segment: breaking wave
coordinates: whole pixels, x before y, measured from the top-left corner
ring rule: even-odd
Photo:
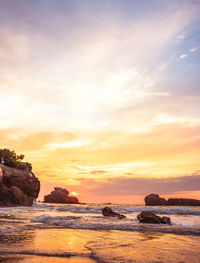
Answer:
[[[158,206],[154,207],[150,206],[139,206],[119,205],[109,205],[113,210],[117,212],[126,214],[133,213],[139,213],[143,211],[150,211],[163,215],[165,214],[170,215],[200,215],[200,207],[166,207],[162,206],[158,207]],[[34,206],[40,209],[44,209],[67,212],[85,214],[101,214],[102,208],[107,205],[102,204],[94,205],[89,204],[81,205],[59,205],[37,204],[37,206]]]
[[[148,231],[171,232],[189,233],[200,234],[200,221],[199,217],[200,213],[200,207],[167,207],[161,206],[154,207],[134,205],[108,205],[116,212],[126,215],[126,219],[120,220],[116,218],[106,218],[102,216],[102,208],[106,206],[106,204],[81,204],[77,205],[69,204],[64,205],[62,204],[54,204],[36,203],[31,207],[24,207],[2,208],[0,210],[0,221],[1,227],[0,232],[2,233],[15,232],[32,229],[41,228],[62,228],[77,229],[100,230],[111,230],[134,231]],[[171,219],[172,225],[168,226],[169,225],[142,224],[138,223],[137,216],[141,211],[152,211],[159,215],[168,215]]]

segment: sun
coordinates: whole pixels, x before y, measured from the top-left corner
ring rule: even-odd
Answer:
[[[70,193],[74,196],[75,196],[79,195],[75,192],[72,192]]]

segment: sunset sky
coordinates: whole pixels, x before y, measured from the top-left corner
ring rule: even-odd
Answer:
[[[26,155],[25,161],[32,163],[34,172],[41,182],[40,200],[56,186],[65,187],[70,191],[76,191],[81,202],[142,203],[145,194],[156,193],[166,197],[172,196],[200,198],[200,0],[45,0],[0,0],[0,148],[7,148]]]

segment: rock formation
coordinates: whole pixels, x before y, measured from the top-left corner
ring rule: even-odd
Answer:
[[[68,190],[63,188],[57,187],[56,188],[55,186],[54,191],[51,192],[51,194],[44,196],[44,202],[47,203],[53,203],[70,204],[75,204],[79,203],[78,199],[76,197],[70,196]]]
[[[161,224],[159,223],[166,224],[171,224],[171,221],[169,217],[162,217],[158,216],[154,213],[149,211],[143,211],[138,215],[137,216],[137,217],[140,223],[152,223]]]
[[[166,200],[163,198],[159,197],[159,195],[157,194],[150,194],[145,197],[145,205],[148,206],[160,206],[158,205],[167,206],[200,206],[200,200],[193,199],[181,198],[171,198],[167,200]]]
[[[109,207],[104,207],[102,210],[102,214],[106,217],[118,217],[120,219],[126,218],[126,216],[120,214],[115,212]]]
[[[0,164],[0,206],[30,206],[34,203],[33,202],[38,196],[40,189],[40,183],[39,181],[32,172],[32,168],[31,164],[26,163],[22,163],[23,169],[19,169],[10,167],[3,165]]]
[[[200,200],[193,199],[179,198],[170,198],[169,200],[168,198],[166,205],[171,206],[200,206]]]
[[[164,198],[160,198],[158,194],[151,194],[145,197],[145,204],[148,206],[153,206],[164,205],[162,206],[166,205],[166,200]]]

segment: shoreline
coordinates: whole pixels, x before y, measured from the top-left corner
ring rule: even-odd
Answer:
[[[104,217],[102,214],[102,209],[106,204],[69,205],[57,204],[45,204],[37,203],[30,207],[22,207],[0,208],[0,222],[1,226],[0,233],[0,262],[5,263],[39,263],[43,262],[48,263],[114,263],[145,263],[160,262],[164,263],[187,262],[199,263],[200,253],[199,249],[200,235],[200,223],[199,219],[200,211],[200,207],[153,207],[130,205],[109,205],[118,213],[123,214],[127,217],[121,220],[115,217]],[[138,223],[137,215],[144,210],[149,211],[153,211],[158,214],[170,216],[172,225]]]
[[[37,263],[42,262],[49,263],[53,262],[58,263],[71,262],[69,263],[79,262],[84,263],[103,262],[101,263],[118,262],[122,263],[131,262],[158,262],[162,256],[162,262],[192,262],[197,263],[200,255],[200,251],[198,249],[198,245],[200,241],[200,236],[183,235],[169,234],[170,233],[146,232],[142,233],[113,230],[99,230],[69,229],[37,229],[35,230],[29,230],[19,233],[10,233],[5,235],[0,241],[0,262],[6,263],[7,262],[16,263],[19,261],[23,263]],[[184,245],[184,254],[182,249]]]

